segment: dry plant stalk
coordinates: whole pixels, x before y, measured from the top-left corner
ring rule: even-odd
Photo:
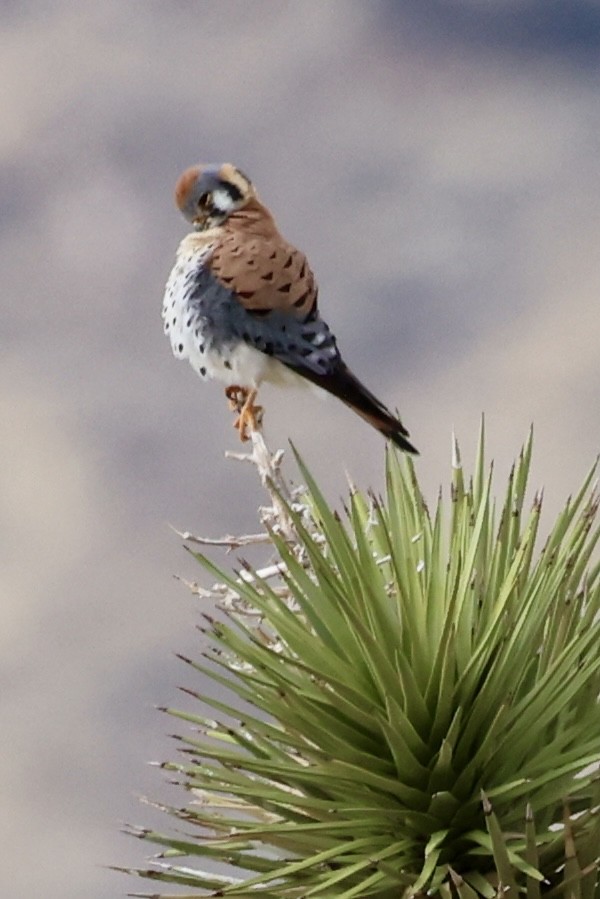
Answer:
[[[307,567],[306,551],[298,541],[290,510],[301,518],[303,524],[319,542],[322,538],[317,534],[311,511],[305,501],[305,490],[303,486],[293,487],[283,476],[281,469],[285,450],[279,449],[273,452],[269,449],[260,430],[254,429],[249,432],[252,446],[251,452],[245,453],[226,451],[225,458],[255,465],[262,485],[269,495],[271,504],[259,507],[259,518],[264,530],[258,533],[217,537],[199,536],[188,530],[182,531],[173,528],[189,549],[191,544],[199,546],[224,547],[229,552],[245,547],[272,544],[272,534],[283,538],[299,561]],[[178,578],[190,588],[195,595],[214,601],[215,605],[223,611],[261,618],[258,612],[251,608],[228,584],[216,583],[207,589],[194,582]],[[280,597],[291,599],[288,588],[281,576],[285,571],[285,565],[280,561],[274,561],[255,570],[241,558],[242,567],[238,576],[239,583],[272,580],[271,586]]]

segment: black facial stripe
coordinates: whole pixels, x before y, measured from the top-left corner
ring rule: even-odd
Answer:
[[[236,185],[226,181],[219,181],[219,189],[222,189],[227,192],[233,203],[237,202],[242,199],[243,194]]]

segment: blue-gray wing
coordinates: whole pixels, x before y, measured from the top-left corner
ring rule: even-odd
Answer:
[[[189,308],[203,320],[203,331],[210,334],[213,347],[219,349],[243,341],[258,350],[277,359],[301,374],[310,372],[316,375],[326,375],[334,372],[341,361],[334,336],[327,325],[317,314],[316,306],[306,315],[298,316],[277,309],[269,310],[262,308],[255,311],[247,309],[239,300],[234,290],[221,283],[212,273],[208,266],[204,265],[196,270],[188,297]]]
[[[262,307],[252,310],[243,305],[235,291],[214,277],[208,266],[203,265],[196,271],[188,300],[190,309],[203,320],[203,332],[210,335],[214,349],[221,349],[243,341],[261,352],[276,359],[315,385],[336,396],[405,452],[417,453],[415,447],[407,440],[408,432],[399,420],[363,385],[343,362],[333,334],[326,323],[320,318],[315,301],[308,313],[298,317],[290,311]]]

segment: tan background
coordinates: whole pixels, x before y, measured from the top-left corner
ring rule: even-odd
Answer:
[[[233,161],[250,173],[286,235],[307,252],[320,281],[322,306],[352,367],[392,406],[398,406],[422,454],[418,467],[429,497],[448,476],[451,428],[456,427],[470,465],[480,412],[487,414],[489,444],[502,479],[532,420],[538,434],[532,482],[544,485],[552,512],[579,483],[600,447],[600,138],[600,14],[597,2],[433,0],[332,0],[187,2],[59,0],[2,4],[0,42],[0,109],[2,317],[0,371],[0,512],[1,844],[0,894],[7,899],[104,899],[146,886],[103,869],[109,863],[142,863],[145,847],[118,834],[121,821],[168,825],[137,802],[137,793],[183,801],[145,761],[175,755],[167,734],[178,727],[154,710],[154,703],[180,702],[175,686],[194,682],[172,652],[199,654],[198,609],[170,574],[197,574],[166,522],[208,533],[252,529],[260,493],[249,471],[222,458],[236,444],[220,387],[202,385],[190,368],[174,361],[160,324],[161,291],[185,225],[172,205],[172,186],[182,167],[197,161]],[[293,438],[333,500],[344,491],[345,468],[362,485],[382,484],[383,441],[337,403],[267,390],[267,435],[275,447]]]

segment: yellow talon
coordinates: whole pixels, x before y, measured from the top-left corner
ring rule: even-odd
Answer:
[[[257,393],[256,389],[236,388],[227,388],[232,392],[227,396],[233,408],[239,413],[238,417],[234,423],[234,427],[239,431],[240,438],[244,443],[250,439],[249,432],[259,430],[262,422],[263,414],[263,407],[254,404]]]
[[[233,385],[225,388],[225,393],[228,400],[230,409],[233,411],[240,413],[247,398],[249,393],[248,389],[237,385]]]

